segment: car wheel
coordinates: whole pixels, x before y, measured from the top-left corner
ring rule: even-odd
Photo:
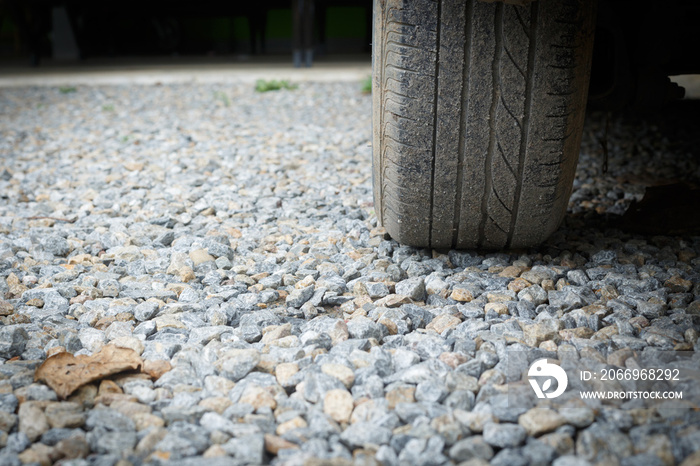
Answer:
[[[594,2],[586,0],[540,0],[521,5],[468,0],[374,0],[373,79],[373,185],[377,218],[395,240],[412,246],[442,248],[477,248],[492,249],[528,247],[544,241],[560,225],[570,196],[581,139],[590,70],[594,27]]]

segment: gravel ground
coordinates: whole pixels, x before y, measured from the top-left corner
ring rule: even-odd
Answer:
[[[0,100],[0,464],[126,465],[343,464],[647,465],[700,464],[700,410],[664,408],[664,403],[561,399],[539,403],[509,387],[530,387],[519,377],[532,361],[546,356],[577,367],[623,366],[634,355],[683,350],[695,359],[700,323],[700,237],[639,236],[613,229],[615,219],[653,183],[666,179],[700,182],[700,162],[691,144],[698,119],[647,121],[627,117],[610,121],[608,171],[603,173],[600,146],[606,116],[593,114],[588,122],[570,210],[564,225],[544,246],[527,251],[491,253],[420,250],[399,245],[377,228],[371,195],[370,136],[371,97],[359,93],[360,84],[300,84],[297,90],[257,94],[250,86],[184,85],[1,89]],[[171,367],[162,374],[126,373],[93,382],[63,401],[45,384],[33,381],[35,369],[49,356],[63,351],[92,356],[106,345],[132,348],[148,363],[164,359]],[[683,394],[698,401],[700,387],[690,385]],[[513,371],[508,354],[523,355]]]

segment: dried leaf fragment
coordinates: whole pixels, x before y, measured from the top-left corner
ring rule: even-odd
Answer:
[[[58,353],[50,357],[36,370],[34,380],[45,383],[55,391],[60,398],[64,399],[80,387],[94,381],[99,380],[114,374],[130,370],[137,370],[142,367],[143,361],[136,352],[131,349],[117,347],[112,345],[106,345],[97,353],[91,356],[81,355],[76,357],[72,354],[67,352]]]

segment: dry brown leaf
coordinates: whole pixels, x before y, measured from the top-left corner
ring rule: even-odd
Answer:
[[[136,352],[131,349],[117,347],[112,345],[106,345],[97,353],[91,356],[81,355],[76,357],[67,352],[61,352],[50,357],[36,370],[34,379],[45,383],[55,391],[60,398],[64,399],[80,387],[91,382],[102,379],[114,374],[129,370],[137,370],[142,367],[143,361]]]

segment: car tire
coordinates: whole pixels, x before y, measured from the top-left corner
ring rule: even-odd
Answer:
[[[417,247],[499,249],[528,247],[542,242],[557,229],[565,214],[572,187],[582,132],[590,71],[594,26],[594,1],[585,0],[537,0],[524,6],[471,0],[374,0],[373,79],[373,188],[377,218],[394,240]]]

